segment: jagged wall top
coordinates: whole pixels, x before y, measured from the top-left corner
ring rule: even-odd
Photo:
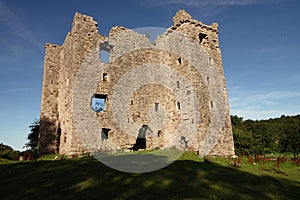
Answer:
[[[191,22],[193,24],[197,24],[201,26],[205,27],[212,30],[214,32],[218,32],[218,23],[212,23],[212,25],[206,25],[201,22],[194,19],[193,19],[191,15],[184,10],[179,10],[175,15],[173,18],[174,27],[175,26],[177,26],[182,23],[187,22]]]

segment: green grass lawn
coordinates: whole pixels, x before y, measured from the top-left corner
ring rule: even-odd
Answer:
[[[127,173],[114,170],[104,165],[92,158],[71,159],[65,160],[52,161],[50,157],[44,158],[35,162],[15,162],[0,160],[0,199],[65,199],[63,200],[72,199],[300,199],[300,172],[299,167],[288,163],[282,164],[279,171],[275,168],[275,163],[256,163],[256,165],[247,162],[246,158],[241,161],[241,167],[237,169],[230,166],[228,159],[222,158],[212,158],[213,163],[206,163],[191,152],[186,152],[182,157],[167,167],[158,171],[141,174]]]

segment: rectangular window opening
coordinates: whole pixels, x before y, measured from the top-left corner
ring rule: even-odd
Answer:
[[[214,108],[214,104],[213,101],[210,101],[210,106],[212,110]]]
[[[107,140],[109,137],[109,132],[111,129],[106,128],[102,128],[101,135],[102,142],[103,140]]]
[[[180,83],[181,82],[177,81],[177,88],[180,88]]]
[[[108,81],[108,73],[103,73],[103,81]]]
[[[108,41],[106,41],[100,44],[100,61],[104,63],[109,63],[110,61],[110,53],[113,47],[113,46],[108,43]]]
[[[202,33],[200,33],[199,36],[199,43],[202,43],[203,39],[207,37],[207,35]]]
[[[100,50],[100,61],[104,63],[108,64],[110,60],[110,53],[109,52],[104,50]]]
[[[93,111],[98,112],[104,112],[106,109],[107,95],[103,94],[94,94],[92,97],[91,102],[91,106]]]
[[[155,103],[155,112],[159,111],[158,110],[159,103]]]

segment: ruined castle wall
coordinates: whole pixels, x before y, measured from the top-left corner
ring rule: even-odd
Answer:
[[[213,155],[228,155],[234,153],[233,144],[231,123],[230,118],[227,92],[222,63],[221,52],[219,48],[217,23],[213,23],[211,26],[205,25],[193,19],[188,15],[180,15],[180,10],[174,18],[174,25],[167,31],[169,35],[176,33],[178,34],[177,38],[171,39],[166,37],[165,41],[161,46],[161,48],[168,48],[168,47],[183,57],[188,58],[189,62],[199,70],[209,89],[210,97],[210,108],[212,116],[210,125],[209,126],[209,133],[206,138],[202,138],[200,133],[197,141],[198,147],[211,143],[209,146],[215,144],[215,148],[209,153]],[[187,37],[191,40],[189,41],[185,38]],[[208,55],[203,58],[203,54]],[[217,142],[215,138],[219,138]],[[204,147],[203,152],[206,151]],[[215,133],[221,133],[218,135]],[[184,37],[184,39],[179,39]]]
[[[75,128],[73,124],[72,107],[73,89],[74,83],[77,73],[82,61],[90,51],[96,47],[100,42],[102,38],[99,36],[98,31],[97,22],[94,21],[92,17],[87,16],[76,13],[72,26],[72,30],[67,36],[62,47],[63,51],[61,57],[61,65],[63,66],[60,75],[61,85],[59,99],[59,105],[60,120],[62,128],[62,132],[60,153],[67,154],[80,154],[84,149],[81,144],[77,137]]]
[[[60,46],[52,44],[47,44],[45,47],[46,50],[44,60],[44,65],[43,86],[41,106],[40,119],[40,128],[39,143],[38,145],[40,150],[40,154],[53,153],[57,152],[58,147],[57,144],[57,128],[59,115],[57,110],[58,106],[59,82],[60,61],[60,54],[62,50]]]
[[[49,144],[54,149],[56,143],[52,140],[47,139],[50,135],[57,137],[57,130],[60,129],[59,153],[71,155],[82,153],[85,149],[79,139],[86,141],[96,149],[103,148],[127,149],[133,145],[139,130],[143,124],[147,124],[152,129],[147,134],[147,148],[164,148],[178,145],[181,136],[189,142],[189,150],[198,151],[202,155],[233,155],[234,151],[227,93],[218,38],[218,25],[215,23],[209,26],[191,18],[189,14],[180,10],[173,19],[174,24],[152,44],[146,36],[122,27],[116,27],[112,28],[108,37],[99,36],[97,24],[92,17],[76,13],[71,30],[61,47],[52,45],[46,49],[41,116],[51,117],[54,122],[53,130],[48,133],[44,132],[40,137],[40,144]],[[100,94],[106,96],[105,112],[94,112],[90,105],[92,94]],[[102,48],[110,53],[110,64],[100,62],[100,52]],[[109,138],[105,140],[101,137],[101,128],[110,129]],[[48,69],[49,63],[55,63],[56,68],[52,71]],[[58,84],[53,86],[48,83],[50,79],[56,79]],[[45,145],[41,145],[41,151],[46,152]],[[115,147],[107,146],[110,142],[115,143]],[[103,77],[105,73],[108,77],[105,81]]]

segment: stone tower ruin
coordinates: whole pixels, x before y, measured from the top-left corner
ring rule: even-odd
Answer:
[[[40,130],[38,150],[40,154],[58,153],[69,155],[78,155],[90,150],[105,149],[121,151],[143,148],[149,149],[172,148],[182,148],[193,151],[197,151],[200,155],[216,155],[225,156],[234,154],[234,147],[226,86],[218,37],[218,24],[206,25],[194,19],[183,10],[179,10],[173,18],[173,25],[157,38],[153,43],[149,41],[148,36],[120,26],[111,28],[109,36],[99,35],[97,22],[91,17],[76,12],[71,30],[67,35],[64,42],[61,46],[54,44],[46,44],[45,49],[43,81],[40,120]],[[104,51],[109,55],[109,61],[105,62],[99,59]],[[92,145],[87,147],[87,142]]]

